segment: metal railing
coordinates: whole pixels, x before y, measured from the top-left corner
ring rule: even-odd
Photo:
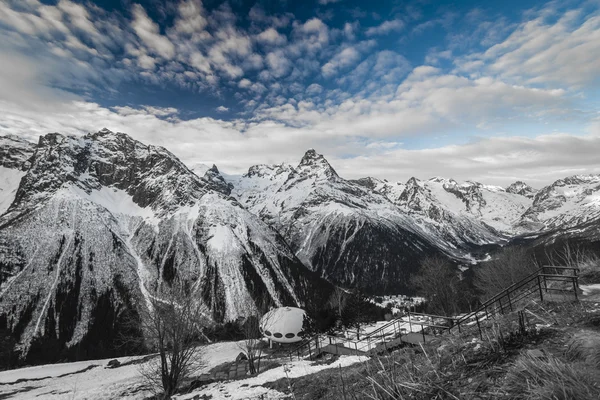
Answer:
[[[482,338],[482,322],[503,314],[508,311],[513,311],[518,302],[537,292],[540,296],[540,300],[544,301],[544,293],[555,291],[574,293],[576,301],[578,297],[578,269],[574,267],[552,266],[544,266],[517,282],[504,289],[484,302],[475,310],[461,317],[452,317],[410,312],[403,316],[392,320],[387,324],[371,332],[359,339],[352,339],[329,335],[316,335],[302,342],[289,352],[290,359],[308,357],[312,358],[324,351],[334,354],[348,354],[352,351],[356,354],[371,354],[375,352],[388,350],[387,344],[391,343],[389,348],[394,348],[402,342],[403,337],[410,333],[420,333],[424,342],[430,337],[439,333],[450,332],[455,328],[460,332],[466,327],[476,325]],[[574,289],[557,288],[548,285],[548,282],[569,282]],[[413,325],[421,327],[415,332]],[[568,276],[562,272],[573,271]]]
[[[578,297],[578,274],[577,276],[578,269],[574,267],[552,266],[543,266],[531,274],[501,291],[484,302],[475,310],[466,315],[456,319],[456,326],[459,332],[461,332],[461,326],[468,325],[477,324],[480,336],[482,335],[481,321],[496,317],[498,315],[503,315],[508,310],[513,311],[516,303],[536,292],[540,295],[540,301],[544,301],[544,294],[550,291],[571,292],[570,289],[548,287],[548,282],[567,282],[572,284],[574,296],[577,301]],[[572,271],[572,274],[566,275],[559,272]]]
[[[454,317],[436,316],[409,312],[405,316],[395,319],[358,339],[352,339],[340,336],[326,335],[316,335],[302,342],[288,353],[290,359],[308,357],[312,358],[324,351],[333,354],[370,354],[387,351],[400,345],[403,338],[411,333],[421,333],[424,342],[430,333],[437,333],[437,331],[449,330],[453,325]],[[439,320],[452,322],[440,325]],[[420,329],[412,328],[419,325]],[[435,330],[435,332],[428,332],[428,330]]]

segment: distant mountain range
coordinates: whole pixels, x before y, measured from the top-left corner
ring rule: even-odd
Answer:
[[[379,292],[409,291],[409,279],[425,256],[438,255],[466,265],[487,257],[487,248],[520,240],[539,246],[566,239],[594,243],[600,241],[600,175],[572,176],[537,190],[520,181],[506,188],[442,178],[394,183],[370,177],[354,180],[342,179],[323,156],[309,149],[298,165],[256,165],[237,178],[219,173],[218,167],[197,165],[190,169],[164,148],[145,145],[122,133],[105,130],[79,137],[46,134],[35,145],[15,137],[0,137],[0,329],[11,332],[23,354],[51,342],[67,358],[77,349],[78,357],[100,356],[121,332],[127,312],[134,314],[176,280],[187,286],[212,320],[224,321],[250,314],[264,297],[278,305],[302,305],[317,293],[326,294],[333,284]]]

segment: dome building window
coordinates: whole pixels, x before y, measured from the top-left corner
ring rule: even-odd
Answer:
[[[302,340],[301,334],[305,315],[305,311],[299,308],[293,307],[282,307],[273,309],[268,312],[261,318],[260,327],[265,337],[274,342],[283,343],[294,343]]]

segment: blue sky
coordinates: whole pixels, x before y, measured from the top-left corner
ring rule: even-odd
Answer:
[[[105,128],[126,132],[139,140],[167,147],[188,164],[214,163],[228,173],[241,173],[255,163],[297,162],[307,148],[314,148],[325,155],[343,177],[354,178],[367,175],[403,181],[414,175],[424,179],[437,175],[504,185],[521,178],[537,187],[567,175],[600,172],[600,120],[598,91],[600,80],[600,6],[598,1],[375,1],[328,0],[306,1],[276,0],[254,1],[72,1],[11,0],[0,3],[0,134],[17,134],[32,139],[51,130],[76,135]]]

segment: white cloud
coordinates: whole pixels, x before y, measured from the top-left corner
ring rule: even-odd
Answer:
[[[579,88],[598,81],[600,60],[600,15],[598,11],[586,15],[580,10],[572,10],[557,16],[552,3],[536,17],[522,24],[505,40],[489,48],[485,52],[466,56],[456,61],[459,68],[476,74],[489,74],[525,84],[551,84]]]
[[[199,162],[216,163],[220,169],[230,173],[243,173],[249,166],[259,163],[298,162],[305,150],[313,146],[325,154],[339,173],[346,178],[370,176],[404,181],[413,175],[423,179],[438,175],[463,180],[470,179],[492,184],[506,185],[518,179],[524,180],[538,188],[559,178],[578,173],[600,173],[597,155],[600,151],[600,135],[575,136],[568,134],[552,134],[533,137],[501,137],[481,139],[465,145],[455,145],[419,150],[402,149],[397,141],[369,140],[353,140],[347,136],[337,136],[317,128],[293,128],[271,121],[257,123],[228,122],[207,118],[200,118],[186,121],[160,118],[176,114],[176,110],[147,107],[140,109],[124,107],[112,111],[93,103],[78,102],[66,103],[61,111],[37,112],[16,108],[5,102],[0,102],[0,109],[4,116],[0,134],[14,133],[36,141],[38,135],[53,131],[77,135],[107,127],[112,130],[125,132],[146,143],[165,146],[189,165]],[[304,102],[302,106],[308,113],[314,105]],[[346,154],[358,154],[352,158]]]
[[[179,15],[175,22],[174,29],[177,32],[181,34],[194,35],[203,32],[207,25],[207,21],[204,15],[205,13],[202,4],[200,0],[187,0],[179,2],[178,11]]]
[[[343,0],[319,0],[319,4],[324,5],[336,3],[341,1]]]
[[[271,52],[267,55],[266,59],[272,75],[277,78],[283,77],[288,73],[290,69],[292,64],[286,57],[284,52],[280,50]]]
[[[410,63],[406,58],[399,54],[388,50],[384,50],[370,55],[367,59],[363,61],[351,71],[338,79],[338,83],[349,86],[352,90],[357,90],[363,93],[377,93],[386,92],[391,93],[395,92],[399,84],[402,80],[411,70]]]
[[[216,108],[216,111],[221,112],[225,112],[229,111],[229,108],[224,106],[220,106]]]
[[[245,78],[238,82],[238,87],[241,88],[247,88],[251,86],[252,84],[253,83],[249,80]]]
[[[270,27],[256,36],[256,40],[262,43],[273,45],[282,45],[287,42],[287,38],[283,35],[278,32],[274,28]]]
[[[405,181],[412,176],[422,179],[438,176],[451,177],[458,180],[472,180],[505,186],[517,180],[523,180],[535,187],[540,188],[560,178],[577,174],[600,173],[600,166],[595,155],[600,151],[600,135],[577,136],[566,134],[548,134],[531,138],[523,137],[498,137],[482,139],[469,144],[448,146],[418,150],[398,149],[372,155],[345,159],[330,160],[342,176],[358,177],[358,170],[362,176],[373,176]]]
[[[329,61],[321,67],[322,72],[325,77],[329,77],[335,75],[341,70],[346,68],[356,63],[360,58],[360,52],[353,47],[347,47],[338,53]]]
[[[391,20],[385,21],[381,24],[377,26],[368,28],[365,33],[369,36],[386,35],[392,32],[398,32],[402,30],[405,26],[405,24],[402,20],[398,19]]]
[[[313,54],[321,50],[329,44],[329,28],[323,21],[318,18],[313,18],[308,20],[303,25],[294,21],[294,27],[293,34],[295,41],[288,47],[288,51],[295,53],[297,56],[301,56],[303,51]]]
[[[160,34],[158,25],[149,18],[143,7],[137,4],[134,4],[133,9],[134,20],[132,22],[132,28],[138,36],[148,48],[165,59],[172,59],[175,54],[175,47],[168,38]]]
[[[306,94],[310,96],[317,95],[323,92],[323,87],[320,85],[316,83],[314,83],[309,86],[308,86],[306,90]]]

